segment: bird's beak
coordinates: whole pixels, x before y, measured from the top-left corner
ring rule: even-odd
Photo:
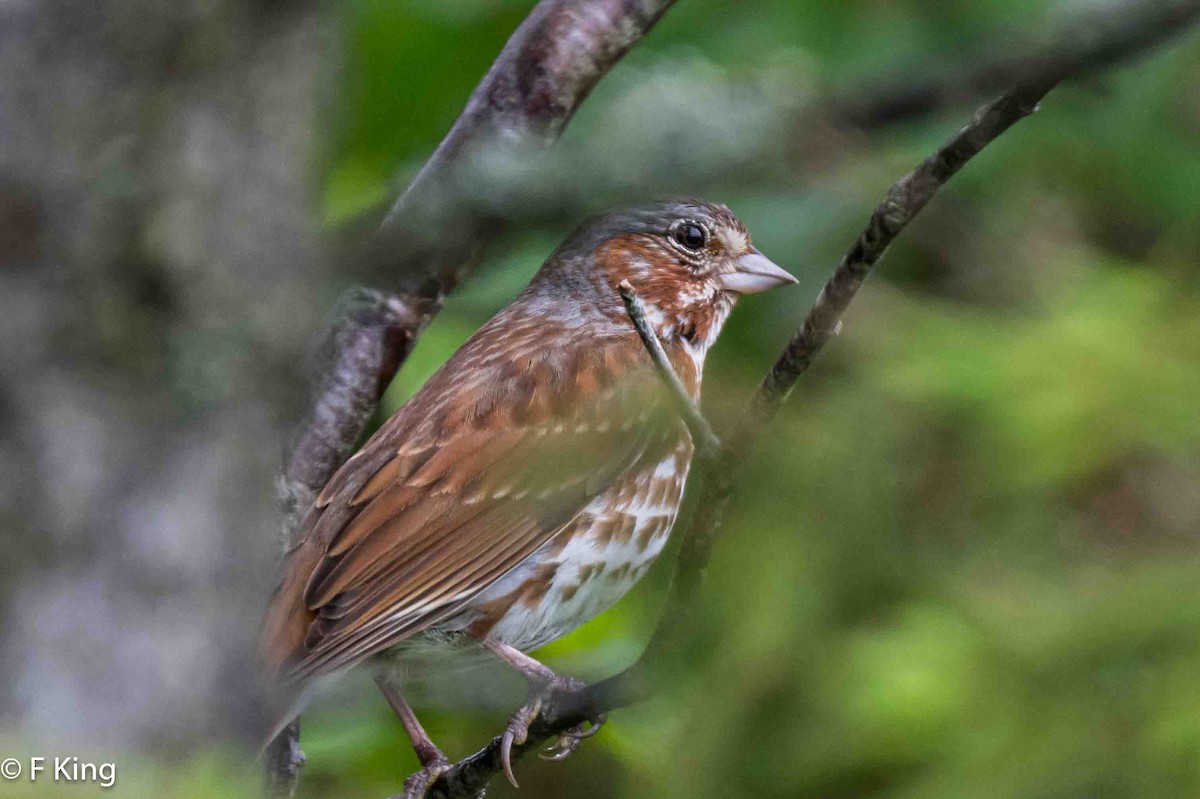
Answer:
[[[720,275],[718,279],[723,289],[741,294],[750,294],[762,292],[780,286],[798,283],[797,279],[774,263],[754,247],[749,252],[739,257],[736,261],[737,267],[735,271]]]

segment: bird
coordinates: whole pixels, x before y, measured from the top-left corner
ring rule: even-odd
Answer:
[[[699,403],[704,362],[739,297],[798,282],[755,247],[744,224],[728,207],[694,198],[674,198],[605,212],[579,225],[547,259],[518,297],[488,321],[336,471],[299,522],[272,592],[260,633],[260,663],[280,710],[271,738],[297,716],[316,686],[366,664],[408,733],[423,768],[405,788],[415,798],[449,765],[404,698],[405,666],[437,653],[490,653],[519,671],[529,683],[529,697],[504,728],[501,752],[503,771],[515,786],[510,747],[524,742],[543,699],[554,689],[574,684],[527,653],[572,631],[616,602],[633,587],[664,548],[681,503],[694,451],[693,441],[620,295],[622,283],[633,291],[688,396]],[[605,720],[570,730],[550,753],[552,760],[565,756]]]

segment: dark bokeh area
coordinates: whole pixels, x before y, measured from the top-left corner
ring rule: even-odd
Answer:
[[[1200,223],[1200,40],[1194,35],[1061,89],[957,176],[894,246],[761,445],[723,528],[691,645],[663,667],[666,686],[654,701],[613,714],[610,724],[565,764],[521,763],[519,792],[497,780],[489,796],[1169,799],[1200,794]],[[352,274],[386,289],[390,275],[361,273],[348,259],[384,205],[430,153],[531,3],[494,0],[353,0],[347,3],[12,0],[0,4],[0,660],[0,755],[67,754],[117,761],[116,796],[255,796],[256,715],[250,652],[279,541],[274,475],[300,410],[311,349]],[[975,100],[864,132],[821,114],[829,98],[863,97],[922,75],[964,72],[984,53],[1019,52],[1085,3],[683,0],[596,89],[511,215],[528,217],[496,243],[436,320],[387,394],[392,411],[491,313],[506,304],[576,221],[614,203],[689,192],[729,204],[746,221],[760,249],[800,277],[802,286],[743,301],[709,361],[704,406],[718,428],[734,417],[885,190],[969,118]],[[383,798],[417,765],[397,721],[366,679],[353,677],[305,714],[303,796]],[[654,626],[669,572],[663,562],[630,598],[539,656],[582,678],[601,678],[634,660]],[[429,686],[417,708],[446,752],[461,757],[495,735],[523,692],[513,676],[485,670]],[[2,795],[46,797],[85,789],[17,780]]]

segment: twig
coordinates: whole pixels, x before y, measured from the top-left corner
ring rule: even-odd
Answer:
[[[618,287],[619,292],[630,318],[649,354],[695,444],[698,456],[704,462],[710,462],[721,450],[721,443],[683,383],[670,361],[660,340],[647,319],[645,307],[628,280],[622,280]]]
[[[1079,74],[1092,73],[1152,48],[1167,36],[1185,30],[1200,11],[1198,0],[1136,0],[1124,3],[1109,3],[1075,12],[1057,28],[1054,38],[1041,46],[1022,47],[1021,54],[1013,57],[1014,43],[1008,41],[1005,54],[964,59],[962,69],[943,69],[922,77],[872,83],[866,92],[835,97],[816,108],[825,117],[865,129],[882,127],[895,122],[925,115],[964,99],[992,95],[1013,86],[1048,81],[1060,81]]]
[[[266,790],[269,797],[281,799],[292,799],[295,795],[301,768],[306,764],[307,760],[299,745],[300,724],[298,719],[288,725],[271,743],[263,755],[266,768]]]
[[[763,381],[751,402],[750,413],[743,416],[733,440],[739,442],[728,454],[729,465],[740,465],[752,440],[786,398],[800,375],[805,371],[830,338],[839,330],[841,317],[872,268],[888,247],[945,183],[986,146],[1016,122],[1037,110],[1039,102],[1059,80],[1052,78],[1018,87],[978,110],[969,124],[914,170],[890,187],[885,199],[875,208],[865,228],[825,285],[798,330]]]
[[[718,455],[714,471],[721,479],[685,528],[674,581],[665,611],[646,650],[637,662],[620,674],[579,690],[548,698],[530,729],[527,741],[512,751],[515,759],[576,724],[641,698],[646,692],[646,669],[688,623],[715,538],[737,474],[741,471],[759,431],[768,423],[795,383],[829,339],[840,329],[840,318],[871,269],[891,243],[943,185],[971,159],[1015,123],[1035,111],[1042,98],[1062,80],[1090,68],[1104,65],[1117,56],[1101,58],[1082,53],[1072,61],[1072,69],[1053,68],[1054,60],[1048,58],[1046,75],[1030,75],[1027,80],[977,111],[970,122],[933,155],[890,188],[884,201],[873,212],[867,225],[823,289],[797,332],[751,400],[750,409]],[[449,799],[474,796],[500,769],[498,736],[476,753],[456,763],[432,785],[428,796]],[[1096,42],[1096,48],[1126,56],[1144,50],[1193,21],[1200,12],[1200,3],[1190,3],[1191,13],[1172,17],[1146,11],[1147,16],[1126,20],[1135,45],[1113,49],[1111,41]],[[636,326],[636,296],[621,292]],[[646,336],[638,324],[643,340],[657,363],[655,335]]]
[[[1133,3],[1136,13],[1127,13],[1123,29],[1131,41],[1123,43],[1110,25],[1107,36],[1092,38],[1093,50],[1080,49],[1076,39],[1064,39],[1071,54],[1065,67],[1048,54],[1041,59],[1046,71],[1041,75],[1030,73],[1027,80],[977,111],[969,123],[918,167],[890,187],[883,202],[873,212],[866,227],[823,288],[800,327],[761,384],[733,432],[725,437],[726,445],[712,473],[713,484],[689,525],[681,529],[683,537],[675,580],[661,620],[644,655],[618,678],[643,678],[646,657],[668,646],[668,638],[688,619],[734,484],[741,473],[758,437],[828,340],[841,330],[841,317],[870,271],[898,235],[926,205],[937,191],[973,157],[1019,120],[1036,111],[1042,98],[1062,80],[1111,63],[1117,57],[1136,54],[1180,31],[1200,16],[1200,2],[1172,3],[1176,13],[1164,14],[1158,5]]]
[[[358,269],[389,272],[399,290],[396,295],[353,289],[341,303],[342,311],[327,337],[330,353],[315,386],[309,411],[289,454],[280,479],[279,493],[284,512],[284,541],[289,540],[300,517],[358,441],[383,392],[450,291],[472,265],[481,248],[499,232],[495,221],[470,210],[463,198],[469,187],[469,170],[465,165],[474,154],[504,148],[515,158],[530,158],[554,142],[596,83],[651,28],[675,0],[542,0],[513,34],[442,143],[399,199],[363,253]],[[265,756],[268,795],[282,799],[293,798],[304,757],[299,747],[299,724],[292,724],[270,744]]]
[[[743,414],[712,469],[708,493],[685,529],[671,591],[659,623],[643,656],[618,678],[644,682],[649,657],[669,648],[679,629],[688,627],[717,533],[721,526],[732,490],[761,431],[826,342],[840,329],[840,318],[871,269],[904,227],[917,215],[943,184],[986,146],[1016,122],[1033,112],[1041,98],[1055,85],[1056,81],[1016,88],[977,111],[970,123],[922,164],[891,187],[884,201],[874,210],[867,225],[822,290],[800,328],[752,398],[747,413]]]

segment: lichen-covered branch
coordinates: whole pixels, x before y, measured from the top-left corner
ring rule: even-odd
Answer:
[[[301,515],[355,446],[387,386],[444,299],[471,266],[485,244],[499,232],[498,222],[480,215],[465,198],[469,191],[473,157],[503,151],[511,158],[532,158],[554,142],[599,79],[653,26],[674,0],[542,0],[513,34],[447,136],[392,209],[352,269],[386,276],[398,291],[388,294],[358,289],[349,292],[327,337],[308,412],[286,460],[278,488],[285,518],[283,539],[288,540]],[[303,756],[298,744],[299,724],[292,724],[268,748],[265,758],[269,795],[292,798]]]
[[[365,288],[353,288],[344,295],[334,310],[333,323],[317,350],[311,401],[307,418],[298,426],[296,436],[289,449],[279,481],[279,493],[284,512],[284,532],[288,535],[333,473],[352,452],[407,347],[418,311],[399,298]]]

